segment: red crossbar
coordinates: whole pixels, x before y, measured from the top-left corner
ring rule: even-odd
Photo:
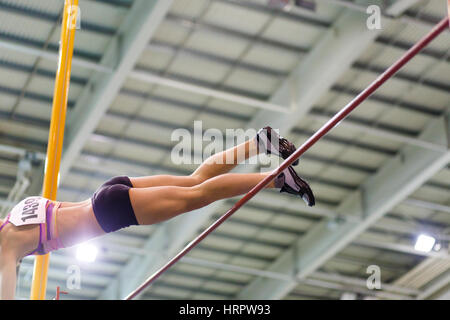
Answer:
[[[443,31],[447,29],[449,22],[448,16],[440,22],[425,36],[411,48],[400,58],[339,112],[325,124],[277,168],[259,183],[237,202],[223,215],[191,242],[181,251],[125,298],[125,300],[129,300],[133,299],[190,251],[207,236],[218,227],[242,206],[251,199],[305,152],[354,110],[358,106],[372,94],[385,82],[390,78]]]

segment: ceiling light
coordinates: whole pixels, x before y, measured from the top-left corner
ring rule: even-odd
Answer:
[[[76,257],[79,261],[88,262],[94,262],[96,259],[98,252],[98,251],[97,247],[91,244],[82,244],[77,247],[76,256]]]
[[[436,239],[430,236],[423,234],[421,234],[417,239],[414,249],[417,251],[426,252],[430,252],[432,249],[436,241]]]

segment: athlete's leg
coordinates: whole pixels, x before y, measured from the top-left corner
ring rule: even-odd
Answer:
[[[170,186],[189,187],[197,185],[213,177],[229,172],[241,162],[249,158],[258,154],[258,151],[256,139],[251,139],[232,148],[231,148],[213,155],[207,159],[196,169],[192,175],[186,176],[161,175],[141,177],[134,177],[130,178],[132,184],[134,188],[144,188],[160,186]]]
[[[203,181],[229,172],[236,167],[239,163],[244,161],[258,154],[257,140],[254,138],[247,141],[236,146],[226,150],[213,155],[207,159],[194,171],[193,176],[197,176],[202,177]]]
[[[230,173],[217,176],[207,180],[200,184],[192,187],[167,186],[161,187],[139,188],[133,188],[129,191],[131,203],[137,220],[140,224],[153,224],[170,219],[177,215],[203,207],[215,201],[240,195],[248,192],[267,175],[263,173],[243,174],[234,174]],[[273,182],[269,184],[268,188],[272,188],[275,186]]]

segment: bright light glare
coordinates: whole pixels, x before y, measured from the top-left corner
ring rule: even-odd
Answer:
[[[417,239],[415,246],[415,250],[423,252],[430,252],[432,249],[435,243],[436,239],[430,236],[423,234],[421,234]]]
[[[98,248],[91,244],[82,244],[77,247],[76,256],[76,257],[79,261],[88,262],[94,262],[96,259],[98,252]]]

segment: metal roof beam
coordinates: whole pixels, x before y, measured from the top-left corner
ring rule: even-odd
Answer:
[[[290,6],[289,8],[281,8],[277,6],[272,6],[255,1],[224,0],[216,0],[216,1],[239,7],[250,10],[259,12],[268,15],[275,15],[290,20],[303,23],[308,25],[322,29],[325,29],[331,26],[331,22],[319,17],[316,12],[313,12],[309,10],[303,10],[302,8],[294,6]],[[323,8],[325,7],[319,7],[319,10]]]
[[[261,45],[268,46],[274,49],[287,51],[296,54],[309,52],[309,48],[291,44],[273,39],[263,38],[240,31],[206,22],[200,22],[194,21],[189,17],[172,13],[167,16],[166,22],[179,25],[181,27],[194,31],[198,30],[213,33],[217,35],[232,37],[244,40]]]
[[[394,17],[399,17],[409,9],[417,4],[421,2],[421,0],[391,0],[390,3],[391,3],[385,11],[385,13]]]
[[[238,61],[227,57],[209,53],[195,49],[184,47],[180,48],[172,44],[160,41],[152,41],[152,43],[148,45],[147,50],[151,52],[157,52],[166,54],[171,55],[181,54],[187,57],[194,57],[194,58],[213,62],[214,63],[221,64],[225,65],[229,67],[234,66],[234,67],[244,69],[250,72],[254,72],[262,74],[262,75],[280,78],[284,78],[288,75],[286,72],[275,69],[273,67],[260,65],[249,62],[243,61]]]
[[[278,104],[290,106],[290,113],[281,115],[271,112],[259,112],[251,122],[250,127],[257,128],[269,124],[275,128],[280,128],[284,134],[291,132],[301,119],[307,115],[319,98],[329,91],[342,75],[355,63],[358,58],[375,39],[380,34],[380,30],[369,30],[360,26],[365,26],[367,15],[357,12],[344,11],[344,12],[318,42],[314,48],[309,52],[272,97],[271,101]]]
[[[93,77],[78,100],[69,120],[66,136],[65,149],[62,157],[60,174],[62,179],[78,156],[89,136],[93,133],[99,122],[120,90],[123,84],[152,37],[160,23],[164,18],[172,4],[171,0],[159,1],[155,0],[151,1],[138,0],[134,2],[119,30],[118,35],[112,39],[100,64],[113,66],[113,74],[98,74]]]
[[[59,13],[53,13],[45,12],[41,10],[37,10],[30,7],[26,7],[18,5],[11,3],[4,3],[0,2],[0,10],[13,13],[24,16],[49,22],[49,23],[54,24],[60,23],[61,18]],[[116,33],[114,29],[106,26],[100,25],[96,23],[87,21],[83,18],[82,25],[82,29],[86,31],[98,33],[105,36],[112,36]]]
[[[450,300],[450,269],[432,281],[431,280],[431,284],[426,287],[417,297],[418,300],[428,299],[439,300]]]
[[[231,92],[219,90],[210,87],[206,87],[203,83],[193,83],[194,79],[177,79],[158,76],[146,70],[131,71],[130,77],[143,82],[160,84],[193,93],[205,95],[258,108],[271,109],[275,111],[286,112],[286,106],[280,104],[268,102],[254,97],[250,99],[236,92]],[[440,111],[431,110],[415,104],[395,101],[388,97],[378,95],[374,95],[368,98],[377,102],[390,105],[394,103],[400,108],[407,110],[412,110],[424,114],[433,116],[440,115]],[[0,47],[36,56],[53,61],[57,61],[57,54],[6,41],[0,41]],[[93,63],[84,59],[74,58],[73,64],[83,68],[94,70],[102,73],[111,74],[113,69],[102,64]],[[331,89],[342,94],[356,95],[358,92],[354,90],[335,85]],[[439,83],[426,80],[426,83],[442,90],[448,88]],[[436,52],[432,54],[434,58],[442,60],[446,55],[441,52]],[[403,80],[414,81],[414,77],[404,75]],[[425,49],[422,53],[427,53],[430,49]],[[14,92],[7,92],[13,95]],[[404,44],[402,48],[408,45]],[[35,98],[31,96],[28,98]]]
[[[191,81],[182,81],[169,78],[165,76],[161,76],[143,69],[139,69],[131,72],[129,76],[132,79],[151,84],[157,84],[179,90],[186,91],[191,93],[203,95],[247,106],[269,110],[279,113],[284,113],[289,112],[285,106],[264,101],[265,100],[250,97],[248,92],[244,95],[222,90],[215,89],[204,85],[196,84]]]
[[[434,251],[427,252],[419,251],[415,250],[412,245],[407,245],[399,243],[376,242],[368,240],[362,239],[357,239],[352,242],[356,245],[364,246],[379,249],[390,251],[399,252],[412,255],[432,258],[436,258],[450,261],[450,254],[446,253],[442,251],[438,252]]]

